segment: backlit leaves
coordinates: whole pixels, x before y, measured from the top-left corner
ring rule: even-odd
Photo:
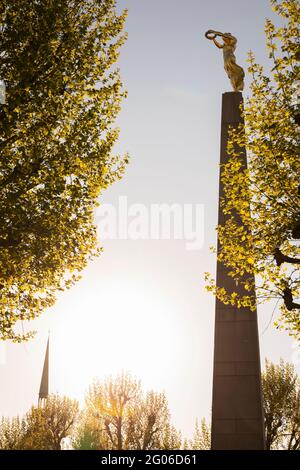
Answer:
[[[279,299],[282,312],[281,324],[296,336],[300,336],[300,306],[297,300],[300,296],[299,275],[299,261],[300,255],[298,234],[300,218],[300,138],[300,124],[297,120],[300,114],[300,97],[295,96],[295,83],[300,80],[300,47],[299,38],[300,6],[298,0],[292,0],[288,2],[271,0],[274,10],[285,19],[283,27],[277,28],[267,19],[265,30],[269,54],[273,64],[270,76],[266,76],[261,66],[256,63],[253,54],[249,54],[249,72],[252,76],[251,95],[246,101],[244,110],[245,126],[231,130],[228,145],[229,160],[222,168],[225,197],[222,202],[223,211],[227,217],[223,225],[218,228],[220,247],[217,258],[229,269],[230,275],[247,289],[247,274],[256,276],[257,292],[257,300],[261,302],[272,299]],[[207,277],[209,290],[213,291],[221,301],[242,307],[248,304],[255,308],[255,299],[249,299],[247,295],[243,297],[228,295],[225,289],[217,288],[214,282]],[[248,169],[242,168],[242,161],[237,148],[246,146],[248,161]],[[236,216],[243,222],[242,228],[237,221]]]
[[[115,9],[115,0],[91,1],[86,0],[42,1],[17,0],[13,2],[6,0],[0,6],[0,75],[7,83],[7,103],[0,108],[0,294],[0,339],[22,340],[28,337],[15,333],[14,326],[20,320],[31,320],[55,302],[56,291],[71,287],[89,259],[99,253],[93,214],[101,191],[122,176],[126,160],[112,155],[112,149],[118,137],[118,130],[113,125],[125,93],[118,71],[112,67],[118,57],[119,50],[125,39],[122,33],[126,12],[118,16]]]

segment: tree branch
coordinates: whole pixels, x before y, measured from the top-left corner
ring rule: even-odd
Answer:
[[[300,259],[296,258],[293,258],[289,256],[284,255],[279,248],[276,248],[274,255],[274,256],[277,266],[280,266],[285,262],[292,264],[300,264]]]
[[[300,304],[295,303],[293,297],[291,289],[288,287],[286,287],[283,292],[283,298],[286,308],[290,311],[294,309],[299,309],[300,311]]]

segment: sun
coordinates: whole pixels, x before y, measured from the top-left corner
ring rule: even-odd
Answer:
[[[163,387],[164,377],[174,360],[180,339],[180,326],[174,309],[161,292],[156,289],[135,283],[117,283],[101,285],[97,293],[84,297],[76,293],[57,303],[59,312],[51,334],[52,338],[52,360],[55,364],[52,388],[61,393],[82,399],[89,385],[96,377],[103,378],[108,375],[114,375],[123,371],[128,371],[141,380],[145,386],[159,388]]]

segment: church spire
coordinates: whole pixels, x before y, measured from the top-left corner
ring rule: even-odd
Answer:
[[[44,362],[43,370],[41,380],[39,392],[39,404],[41,404],[43,400],[47,398],[49,394],[49,340],[50,336],[48,336],[47,346],[46,351]]]

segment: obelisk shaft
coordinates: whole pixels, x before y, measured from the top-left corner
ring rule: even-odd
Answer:
[[[259,343],[257,321],[257,313],[245,308],[239,309],[224,304],[216,299],[214,358],[213,389],[212,422],[212,450],[264,449],[264,433],[260,366]],[[240,92],[223,93],[222,109],[221,152],[220,161],[221,165],[227,161],[227,146],[229,126],[236,126],[243,122],[240,108],[243,98]],[[238,292],[240,288],[236,286],[232,278],[227,275],[226,268],[218,261],[217,268],[217,287],[225,287],[228,292]],[[219,201],[219,225],[225,221]],[[219,197],[223,197],[223,186],[220,173]],[[247,165],[245,149],[240,149],[244,155],[244,165]]]

